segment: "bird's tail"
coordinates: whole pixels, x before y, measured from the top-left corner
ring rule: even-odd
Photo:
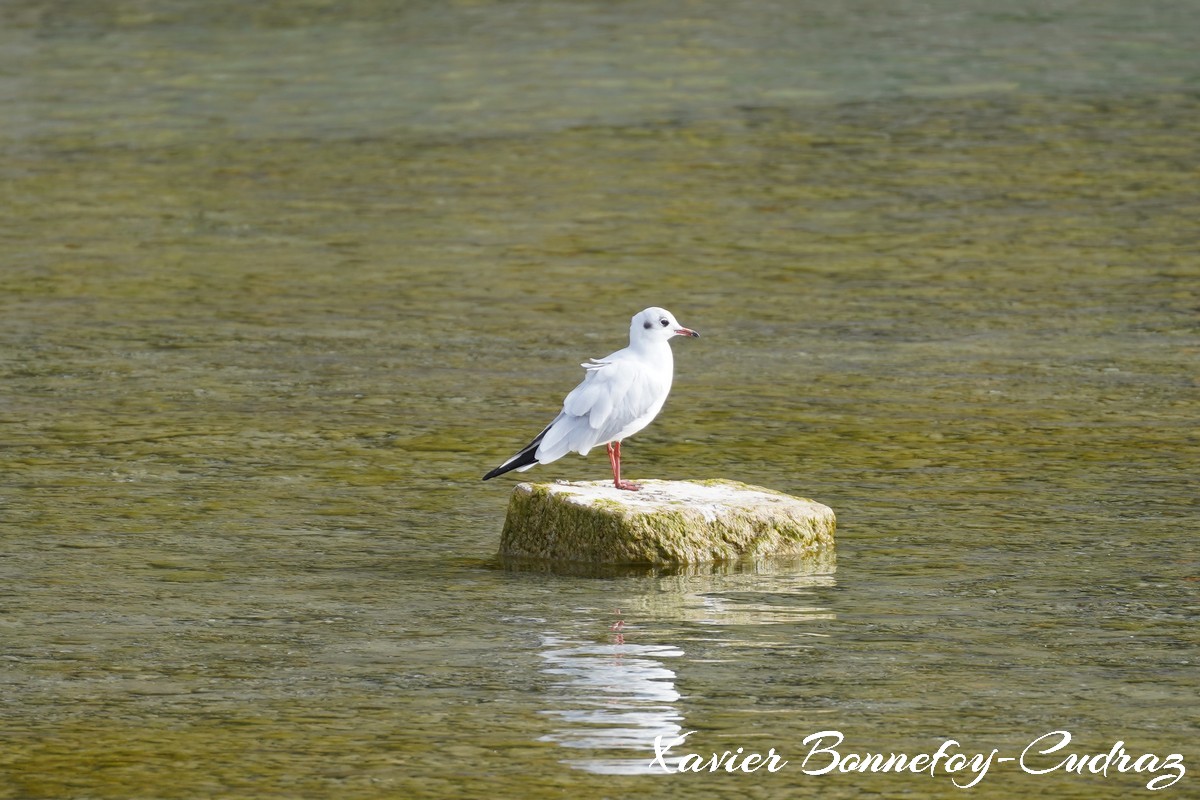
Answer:
[[[483,476],[482,480],[488,480],[511,471],[529,467],[537,462],[537,450],[544,437],[551,426],[547,427],[525,447],[515,455]]]

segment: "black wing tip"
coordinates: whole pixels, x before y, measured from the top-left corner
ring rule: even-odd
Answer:
[[[482,480],[486,481],[492,478],[537,462],[536,450],[553,423],[550,424],[528,445],[513,458],[484,475]]]
[[[511,460],[487,473],[482,479],[485,481],[506,473],[537,462],[536,451],[536,446],[531,446],[531,448],[526,450],[519,454]]]

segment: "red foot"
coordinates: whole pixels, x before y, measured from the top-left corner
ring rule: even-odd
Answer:
[[[620,441],[615,441],[610,443],[606,446],[613,474],[613,478],[615,487],[622,490],[635,491],[639,491],[642,487],[638,484],[621,479],[620,474]]]

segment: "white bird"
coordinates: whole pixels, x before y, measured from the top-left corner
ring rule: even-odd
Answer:
[[[581,364],[586,371],[584,379],[564,400],[562,411],[529,445],[482,478],[486,480],[513,470],[524,471],[538,464],[550,463],[573,451],[585,456],[590,449],[601,444],[606,446],[616,488],[633,491],[642,488],[637,484],[620,478],[621,441],[648,425],[660,411],[669,393],[673,377],[673,353],[667,341],[677,335],[699,337],[698,333],[679,324],[671,313],[662,308],[650,307],[631,317],[629,346],[604,357]]]

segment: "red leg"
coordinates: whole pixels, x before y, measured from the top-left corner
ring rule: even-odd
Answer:
[[[637,491],[641,489],[640,485],[630,481],[623,481],[620,476],[620,442],[616,441],[608,445],[610,460],[613,469],[614,483],[615,487],[622,490]]]

